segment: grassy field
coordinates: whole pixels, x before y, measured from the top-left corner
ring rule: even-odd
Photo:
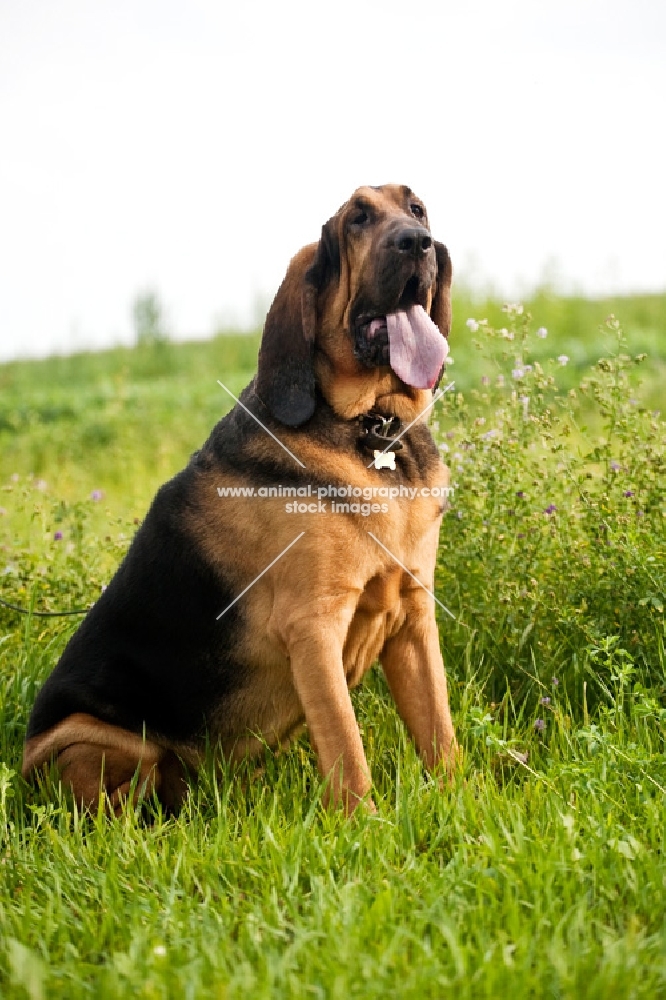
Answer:
[[[523,310],[458,294],[451,344],[455,387],[439,401],[431,423],[456,488],[442,531],[435,592],[457,619],[441,616],[440,631],[455,724],[466,755],[460,776],[444,792],[425,774],[403,730],[378,669],[353,696],[375,784],[376,816],[345,817],[323,810],[315,761],[305,736],[283,755],[266,755],[262,774],[250,763],[219,775],[210,761],[178,819],[165,819],[154,804],[118,819],[80,817],[64,795],[49,797],[19,779],[21,744],[33,698],[76,626],[77,618],[26,618],[0,606],[0,996],[39,998],[296,997],[619,998],[666,997],[666,913],[665,428],[659,409],[666,372],[666,294],[603,302],[536,296]],[[219,337],[205,344],[165,344],[0,366],[0,598],[38,610],[87,607],[113,573],[157,486],[182,466],[231,403],[216,379],[237,393],[253,373],[259,337]]]

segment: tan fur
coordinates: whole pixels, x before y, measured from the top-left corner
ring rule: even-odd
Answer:
[[[198,504],[182,513],[193,542],[236,594],[255,582],[242,599],[242,659],[248,675],[243,687],[232,691],[213,714],[211,735],[229,760],[260,753],[264,743],[280,748],[306,723],[328,786],[327,798],[351,811],[362,801],[371,809],[371,778],[349,692],[379,658],[398,708],[427,767],[451,770],[459,754],[450,714],[433,600],[413,578],[432,591],[442,504],[436,497],[391,501],[389,515],[285,514],[285,498],[219,498],[217,487],[244,485],[244,479],[214,467],[197,476]],[[302,324],[304,346],[313,350],[314,372],[319,389],[338,418],[349,422],[372,409],[399,416],[406,423],[425,420],[431,392],[407,387],[389,367],[366,368],[356,359],[349,331],[350,305],[359,290],[373,280],[374,249],[382,225],[409,216],[406,189],[389,184],[382,189],[360,188],[332,220],[340,247],[340,274],[317,298],[304,279],[317,254],[318,244],[307,246],[294,257],[272,309],[276,318],[265,358],[272,365]],[[153,789],[176,808],[185,788],[179,759],[196,769],[199,751],[191,747],[172,746],[148,734],[146,739],[78,713],[26,744],[23,772],[26,776],[53,758],[81,804],[93,806],[103,788],[114,811],[118,811],[136,779],[135,795]],[[385,473],[369,467],[363,452],[317,441],[304,427],[282,426],[279,438],[320,482],[366,487],[391,485]],[[284,466],[287,479],[293,462],[268,435],[258,433],[249,443],[243,458]],[[427,308],[437,305],[441,333],[448,335],[450,262],[427,294]],[[350,236],[349,217],[359,197],[372,206],[378,222],[366,231]],[[411,486],[447,486],[448,470],[436,458]],[[255,579],[303,531],[303,536],[263,577]],[[393,555],[389,555],[371,536],[371,531]]]
[[[194,770],[199,762],[199,756],[192,748],[178,747],[176,752],[171,748],[157,744],[118,727],[107,724],[87,714],[77,713],[26,743],[21,774],[26,777],[49,762],[56,764],[64,784],[72,790],[79,806],[89,809],[95,807],[101,792],[106,794],[108,807],[116,814],[120,812],[134,782],[133,802],[143,795],[159,792],[166,805],[178,809],[187,787],[179,761],[185,759]]]
[[[219,725],[221,748],[230,758],[261,751],[262,741],[250,734],[260,733],[270,746],[284,745],[288,735],[305,721],[316,745],[322,774],[331,777],[331,795],[350,809],[370,791],[369,771],[348,693],[380,657],[397,705],[427,766],[449,765],[457,754],[432,600],[367,533],[371,532],[431,591],[442,502],[434,498],[392,502],[390,515],[375,514],[355,518],[334,514],[280,514],[285,502],[282,498],[253,499],[249,518],[247,501],[216,496],[221,477],[213,475],[202,491],[210,500],[191,523],[194,536],[207,544],[209,556],[233,576],[239,593],[302,532],[306,534],[244,596],[247,619],[252,622],[246,649],[249,661],[255,664],[257,682],[225,702]],[[330,455],[330,468],[323,448],[318,450],[319,475],[328,470],[332,480],[360,485],[386,485],[380,473],[348,455]],[[429,485],[448,485],[448,471],[441,464],[439,477]],[[302,447],[298,456],[314,458]]]

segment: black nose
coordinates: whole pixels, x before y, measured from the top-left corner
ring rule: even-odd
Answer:
[[[395,239],[395,244],[396,248],[399,252],[409,256],[413,256],[417,258],[424,255],[430,248],[432,244],[432,240],[429,234],[421,227],[410,227],[402,230],[397,233]]]

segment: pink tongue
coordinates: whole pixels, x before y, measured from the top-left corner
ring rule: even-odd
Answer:
[[[448,342],[421,306],[415,305],[408,310],[391,313],[386,316],[389,342],[390,364],[394,372],[407,384],[416,388],[432,388],[435,384],[448,353]]]

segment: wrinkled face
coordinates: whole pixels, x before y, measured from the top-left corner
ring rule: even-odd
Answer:
[[[419,304],[429,312],[437,273],[435,248],[429,229],[427,214],[424,203],[405,186],[388,185],[381,188],[360,187],[329,223],[334,228],[340,260],[340,274],[332,315],[351,336],[355,357],[367,367],[388,364],[389,349],[386,316]]]
[[[328,263],[321,273],[314,267],[319,288],[317,347],[341,377],[359,376],[378,370],[401,381],[392,387],[431,388],[437,383],[447,351],[446,339],[450,322],[449,290],[451,271],[447,248],[432,239],[424,203],[406,186],[360,187],[323,228],[316,260]]]
[[[293,427],[305,422],[314,410],[316,385],[337,414],[347,419],[367,411],[380,400],[385,411],[406,414],[424,404],[418,393],[433,389],[443,371],[451,319],[450,303],[451,263],[446,247],[432,238],[424,203],[405,185],[385,185],[381,187],[361,186],[322,228],[320,241],[303,248],[293,259],[267,317],[259,360],[257,392],[278,420]]]

